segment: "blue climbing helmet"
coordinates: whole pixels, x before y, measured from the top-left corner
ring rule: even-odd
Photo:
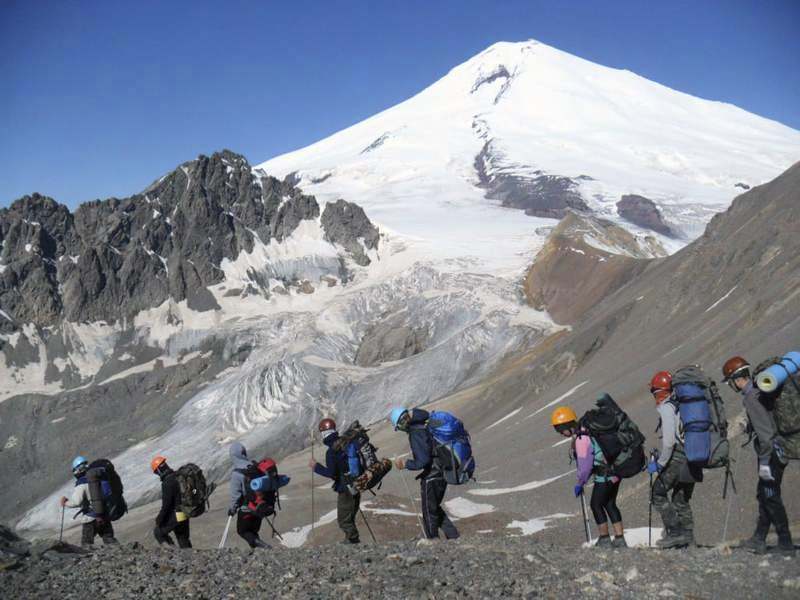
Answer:
[[[391,410],[390,419],[392,424],[395,430],[397,430],[399,421],[403,414],[407,413],[407,409],[400,407],[396,407]]]
[[[88,461],[85,457],[81,456],[77,456],[72,462],[72,469],[73,473],[77,472],[88,466]]]

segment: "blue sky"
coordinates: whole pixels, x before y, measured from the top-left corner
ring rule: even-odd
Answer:
[[[267,2],[228,0],[224,2],[5,1],[0,2],[0,207],[27,193],[39,191],[73,207],[85,200],[133,194],[185,160],[226,147],[243,154],[254,164],[313,142],[408,98],[493,42],[535,39],[601,64],[628,69],[673,88],[706,98],[727,101],[800,130],[800,2],[794,0],[746,1],[529,1],[525,2],[457,1],[319,1]]]

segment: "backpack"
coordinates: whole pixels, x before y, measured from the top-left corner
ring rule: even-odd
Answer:
[[[771,411],[779,437],[778,441],[786,459],[800,459],[800,369],[791,374],[784,364],[787,360],[794,362],[788,355],[782,358],[778,357],[770,358],[757,365],[754,371],[754,379],[758,382],[758,375],[776,365],[786,373],[775,373],[777,382],[784,381],[773,391],[768,393],[761,391],[772,407]]]
[[[179,468],[176,473],[177,480],[179,488],[179,497],[178,510],[190,518],[197,517],[204,513],[209,503],[208,499],[216,487],[214,484],[208,485],[202,470],[200,467],[192,463],[187,463]]]
[[[715,382],[706,376],[699,366],[693,365],[676,370],[672,377],[673,396],[678,406],[678,413],[683,430],[684,440],[684,452],[690,465],[711,469],[723,467],[728,468],[730,446],[727,437],[728,425],[723,402]]]
[[[470,437],[462,422],[450,413],[443,411],[431,411],[426,426],[432,437],[434,449],[433,458],[435,464],[442,473],[445,480],[448,484],[459,485],[473,479],[476,463],[472,454]]]
[[[86,476],[88,486],[90,503],[87,515],[105,519],[111,521],[115,521],[122,517],[128,510],[123,494],[123,484],[111,461],[107,459],[99,459],[94,461],[89,465]]]
[[[270,458],[265,458],[257,463],[253,462],[243,469],[236,470],[244,476],[244,485],[246,492],[241,510],[246,513],[251,513],[263,518],[274,513],[276,505],[280,509],[279,489],[289,483],[290,478],[284,475],[279,475],[276,462]]]
[[[646,461],[644,448],[645,438],[637,426],[609,395],[605,394],[601,399],[597,401],[598,408],[587,411],[580,420],[580,424],[597,442],[600,447],[606,462],[607,466],[600,474],[606,476],[615,476],[621,478],[629,478],[643,471],[646,465]]]
[[[347,429],[333,444],[333,449],[338,452],[344,452],[347,458],[348,471],[345,475],[345,483],[354,488],[356,492],[370,490],[380,484],[383,478],[391,470],[392,466],[390,459],[377,459],[377,448],[371,443],[366,429],[356,419]]]

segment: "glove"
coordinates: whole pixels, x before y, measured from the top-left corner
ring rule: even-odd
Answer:
[[[647,469],[648,473],[653,474],[658,474],[661,470],[660,466],[657,461],[652,461],[648,463]]]
[[[61,507],[65,507],[68,501],[68,498],[63,496],[62,496],[59,502]]]
[[[579,497],[583,492],[583,484],[576,484],[574,488],[574,493],[575,497]]]
[[[405,466],[405,462],[407,462],[402,458],[397,458],[395,461],[395,465],[398,470],[403,470]]]
[[[237,508],[229,508],[227,512],[227,515],[230,517],[235,516],[237,512]]]
[[[771,469],[769,465],[760,465],[758,473],[761,480],[765,481],[769,481],[771,482],[775,480],[771,472]]]

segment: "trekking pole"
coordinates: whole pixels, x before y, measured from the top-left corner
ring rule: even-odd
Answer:
[[[733,497],[733,495],[728,498],[721,543],[724,544],[727,537],[727,532]],[[731,476],[731,482],[735,481],[735,476],[738,471],[738,462],[740,451],[743,446],[739,445],[736,452],[736,458],[734,459],[734,472]],[[733,489],[735,495],[736,493],[735,482],[733,484]],[[725,469],[729,471],[729,464]],[[726,482],[727,480],[727,471],[726,473]]]
[[[587,544],[591,545],[591,540],[590,531],[585,500],[585,497],[583,491],[581,491],[580,498],[580,503],[582,511],[583,520]]]
[[[398,469],[401,475],[401,479],[402,479],[406,489],[413,508],[422,532],[423,533],[423,537],[427,537],[420,513],[418,511],[409,486],[407,482],[403,473],[404,469]]]
[[[268,517],[264,517],[270,527],[272,531],[273,535],[273,537],[277,537],[280,541],[284,541],[281,535],[276,529],[273,524]]]
[[[60,528],[59,543],[61,543],[63,539],[64,520],[65,514],[65,506],[62,506],[61,520],[60,524]]]
[[[228,516],[227,522],[221,539],[219,544],[218,549],[224,548],[228,536],[230,525],[232,520],[232,516]]]
[[[373,542],[373,543],[377,543],[377,541],[373,532],[363,511],[363,509],[359,508],[359,511],[372,538]]]
[[[314,474],[314,470],[312,467],[311,474],[311,510],[312,514],[311,525],[311,536],[313,539],[315,524],[315,507]],[[314,443],[313,426],[312,424],[311,443],[311,455],[312,461],[315,460],[314,453]]]
[[[653,473],[649,472],[649,495],[648,518],[648,547],[652,547],[652,519],[653,497]],[[650,453],[650,462],[657,460],[658,452],[657,448],[653,448]]]

